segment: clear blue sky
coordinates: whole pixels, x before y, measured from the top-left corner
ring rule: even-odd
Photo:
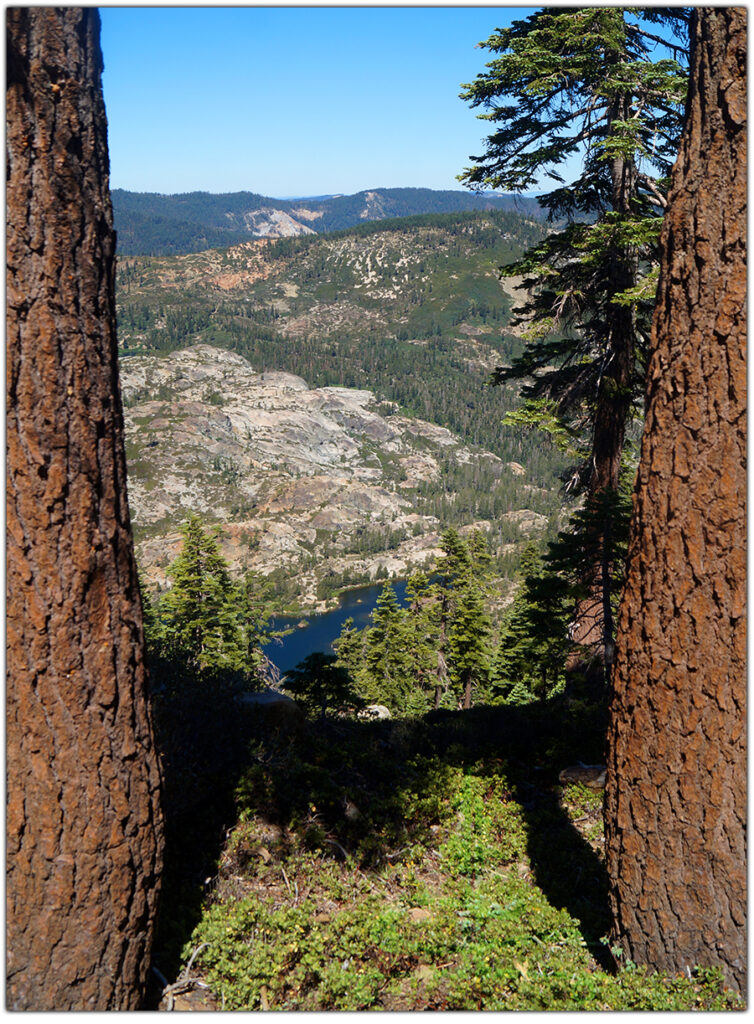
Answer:
[[[532,9],[503,7],[406,8],[366,7],[149,8],[102,7],[103,80],[109,127],[112,188],[170,193],[203,190],[220,193],[247,190],[276,197],[354,192],[373,187],[463,188],[455,178],[469,163],[470,154],[480,154],[490,128],[459,95],[461,84],[471,82],[493,56],[475,44]]]

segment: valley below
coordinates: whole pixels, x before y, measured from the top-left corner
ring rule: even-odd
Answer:
[[[379,402],[370,390],[336,387],[312,388],[299,376],[280,371],[258,372],[239,354],[204,344],[166,354],[123,358],[120,375],[125,408],[130,502],[140,567],[148,584],[160,590],[167,585],[166,569],[181,547],[179,527],[190,512],[199,513],[208,524],[219,524],[221,548],[235,574],[250,570],[288,584],[283,590],[297,608],[322,611],[340,587],[388,577],[403,577],[439,557],[440,534],[445,525],[430,509],[439,498],[451,505],[454,499],[449,467],[506,506],[498,521],[471,517],[459,528],[462,535],[478,528],[487,535],[495,554],[503,557],[548,526],[548,516],[520,504],[527,493],[541,500],[541,489],[527,485],[524,467],[468,445],[446,428],[401,414],[395,403]]]
[[[558,452],[504,421],[519,399],[515,386],[487,387],[491,372],[521,349],[517,327],[510,325],[512,305],[523,297],[520,278],[500,281],[498,268],[542,234],[542,226],[519,214],[487,211],[424,216],[366,224],[333,234],[246,241],[229,247],[185,254],[125,256],[118,267],[118,324],[131,508],[140,569],[148,587],[160,592],[170,583],[166,570],[181,548],[180,528],[191,512],[218,528],[222,552],[236,576],[251,571],[269,580],[279,612],[315,612],[330,608],[341,589],[401,577],[437,561],[443,531],[452,525],[464,536],[477,529],[486,537],[501,584],[495,600],[503,607],[511,599],[513,575],[528,540],[553,537],[563,519]]]

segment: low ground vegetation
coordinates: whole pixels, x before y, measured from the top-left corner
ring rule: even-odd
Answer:
[[[158,717],[172,801],[180,795],[181,806],[169,808],[173,843],[168,882],[172,904],[164,912],[155,960],[163,974],[192,962],[191,975],[210,988],[218,1008],[250,1010],[647,1010],[732,1009],[739,1005],[714,971],[700,970],[680,980],[649,974],[631,964],[617,964],[607,942],[606,876],[602,856],[601,795],[579,785],[558,786],[558,770],[577,759],[594,761],[601,756],[605,709],[570,705],[561,697],[520,707],[480,707],[467,712],[437,711],[420,717],[378,722],[317,718],[278,728],[257,711],[241,719],[232,699],[207,703],[198,690],[191,700],[185,693],[163,701]],[[206,733],[225,735],[223,773],[214,768],[209,789],[202,781],[212,759],[204,742],[190,749],[188,725],[194,700],[199,700]],[[187,756],[194,788],[186,788]],[[206,812],[210,789],[214,813]]]

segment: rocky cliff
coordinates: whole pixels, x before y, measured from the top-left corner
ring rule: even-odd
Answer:
[[[222,548],[233,568],[269,574],[279,569],[298,578],[300,603],[316,605],[317,584],[329,575],[356,581],[382,574],[400,575],[438,554],[440,522],[421,508],[420,494],[443,485],[443,465],[492,466],[500,483],[521,474],[521,466],[505,464],[491,453],[471,449],[445,428],[399,414],[392,403],[379,403],[371,391],[336,387],[310,388],[302,378],[284,372],[258,372],[240,355],[204,344],[162,356],[135,356],[122,359],[121,379],[126,421],[130,503],[140,564],[150,583],[165,584],[165,569],[179,548],[179,527],[190,510],[222,526]],[[523,534],[541,529],[546,519],[533,513],[519,518]]]

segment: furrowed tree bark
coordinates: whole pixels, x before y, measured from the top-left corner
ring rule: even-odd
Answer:
[[[746,10],[726,7],[696,9],[692,30],[692,64],[686,128],[675,168],[663,232],[658,303],[653,324],[647,412],[629,549],[628,580],[621,608],[608,741],[606,840],[614,939],[634,962],[677,973],[698,965],[722,967],[729,986],[746,991],[746,618],[746,197]]]
[[[141,608],[127,502],[123,428],[118,379],[114,294],[115,243],[108,180],[107,128],[102,93],[99,17],[95,9],[8,8],[7,13],[7,779],[7,1005],[14,1010],[122,1010],[139,1008],[148,968],[162,851],[159,773],[145,688]]]

